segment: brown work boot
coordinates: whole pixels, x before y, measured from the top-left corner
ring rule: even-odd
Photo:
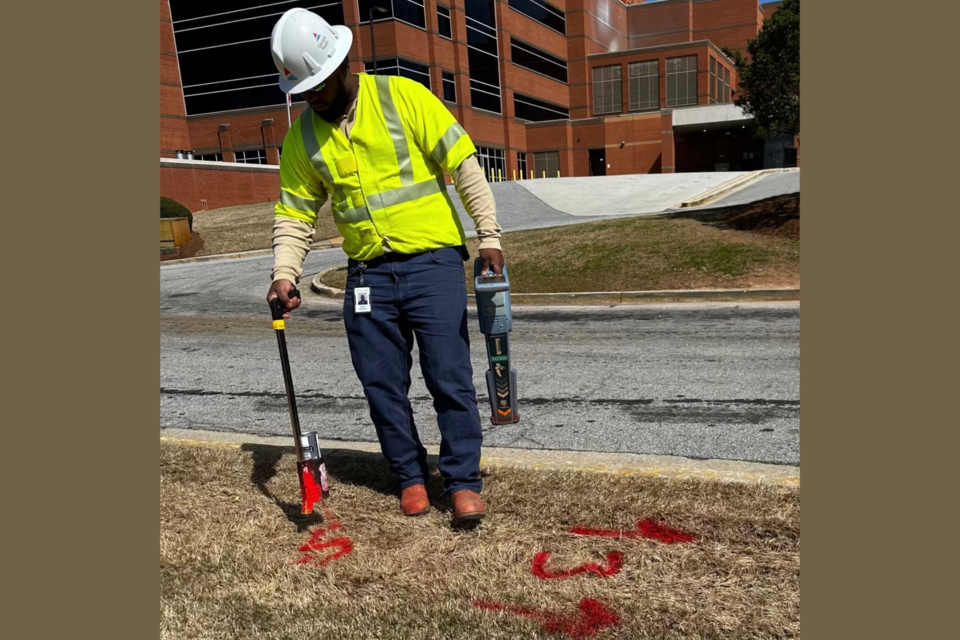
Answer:
[[[454,511],[454,522],[478,522],[485,516],[485,508],[479,496],[476,492],[469,490],[460,490],[452,494],[452,500]]]
[[[430,511],[431,506],[424,484],[417,484],[406,488],[401,491],[401,509],[405,516],[418,516],[426,514]]]

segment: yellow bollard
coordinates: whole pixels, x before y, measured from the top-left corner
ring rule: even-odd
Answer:
[[[543,171],[542,174],[542,178],[546,179],[545,178],[545,171]]]
[[[516,181],[516,170],[513,170],[512,173],[512,181]]]
[[[534,174],[532,170],[528,172],[528,179],[534,179]]]
[[[502,182],[502,172],[499,168],[498,170],[498,181],[501,182]]]
[[[558,169],[557,176],[559,179],[561,176],[560,172]]]

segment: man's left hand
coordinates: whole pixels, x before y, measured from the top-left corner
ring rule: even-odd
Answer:
[[[486,273],[492,269],[496,275],[502,275],[502,269],[504,265],[504,258],[501,250],[492,248],[479,249],[479,255],[481,259],[481,273]]]

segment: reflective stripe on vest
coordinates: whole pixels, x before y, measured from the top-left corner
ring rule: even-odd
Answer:
[[[441,192],[440,182],[443,178],[438,178],[393,189],[377,194],[372,194],[366,198],[372,211],[377,211],[385,208],[426,197]]]
[[[413,185],[413,169],[405,132],[401,121],[394,104],[389,82],[390,76],[376,76],[375,79],[380,105],[383,112],[387,127],[394,145],[398,163],[400,180],[402,185]]]
[[[301,136],[305,150],[313,165],[324,180],[334,186],[336,203],[333,208],[333,214],[336,223],[345,224],[367,220],[372,220],[365,206],[354,208],[346,207],[347,202],[341,186],[335,182],[322,154],[313,124],[314,113],[311,108],[308,113],[301,117]]]
[[[298,196],[287,191],[281,190],[279,200],[283,205],[300,211],[318,213],[321,203],[316,199]]]
[[[411,159],[403,127],[394,105],[389,85],[389,76],[378,76],[376,80],[380,102],[397,156],[402,186],[382,193],[367,195],[367,201],[371,210],[376,211],[439,193],[445,188],[445,184],[441,184],[442,178],[433,178],[414,184]],[[338,204],[346,204],[343,188],[335,182],[322,154],[313,124],[313,111],[309,110],[309,117],[301,117],[301,135],[306,153],[323,179],[334,186]],[[336,221],[343,223],[357,222],[371,219],[369,212],[365,206],[354,208],[333,206],[333,210]],[[448,130],[432,152],[433,157],[442,159],[457,140],[466,133],[459,124],[454,124]]]
[[[431,152],[433,158],[439,165],[445,159],[450,150],[459,140],[462,136],[467,135],[461,124],[454,122],[447,130]]]

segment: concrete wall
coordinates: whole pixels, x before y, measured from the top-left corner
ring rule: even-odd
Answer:
[[[169,159],[161,159],[160,166],[161,187],[160,194],[182,203],[192,212],[204,209],[213,209],[221,207],[272,201],[278,198],[280,189],[279,166],[249,165],[240,163],[210,162]]]

